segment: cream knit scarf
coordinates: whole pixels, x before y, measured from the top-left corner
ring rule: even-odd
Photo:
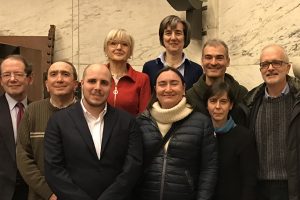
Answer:
[[[154,118],[158,125],[158,127],[163,137],[165,136],[165,135],[171,127],[173,123],[185,118],[186,117],[193,111],[192,106],[186,103],[186,99],[184,96],[181,101],[175,106],[169,109],[163,109],[158,102],[155,102],[150,110],[151,116]],[[167,149],[168,143],[166,143],[165,148],[166,149]]]

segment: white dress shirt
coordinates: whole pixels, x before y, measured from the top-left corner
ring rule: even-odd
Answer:
[[[104,115],[106,114],[107,108],[107,103],[105,106],[104,110],[99,114],[98,118],[95,118],[91,113],[87,111],[85,107],[84,108],[83,100],[81,100],[81,105],[83,110],[84,116],[86,120],[92,137],[97,155],[99,160],[100,158],[101,148],[103,135],[104,121]]]
[[[184,76],[185,64],[184,66],[185,60],[189,60],[188,59],[185,53],[183,51],[183,58],[181,62],[176,69],[183,75],[181,76]],[[165,56],[166,52],[164,52],[160,54],[158,58],[159,58],[166,68],[167,65],[168,66],[169,66],[167,62],[165,60]]]
[[[17,114],[19,110],[19,109],[16,105],[18,102],[6,93],[5,92],[5,96],[7,100],[9,107],[12,122],[13,128],[15,141],[16,143],[17,137]],[[23,103],[24,107],[24,110],[27,106],[27,98],[25,98],[25,99],[21,101]]]

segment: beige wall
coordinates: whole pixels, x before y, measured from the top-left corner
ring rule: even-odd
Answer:
[[[289,55],[291,61],[295,63],[299,59],[300,53],[300,6],[299,1],[295,0],[240,0],[241,1],[232,0],[220,1],[219,2],[219,36],[228,43],[231,54],[231,66],[229,70],[240,82],[250,88],[251,88],[261,82],[260,74],[258,70],[259,55],[262,48],[266,45],[276,43],[285,47]]]
[[[0,22],[1,26],[0,35],[47,35],[50,23],[56,25],[55,60],[67,59],[77,65],[80,76],[86,64],[105,61],[102,44],[105,36],[110,29],[118,27],[127,29],[135,38],[135,46],[133,59],[129,61],[136,69],[140,70],[145,61],[155,58],[163,49],[158,42],[158,27],[161,19],[170,14],[176,14],[184,18],[185,13],[175,11],[166,0],[132,0],[126,1],[120,0],[26,0],[16,0],[10,1],[0,0]],[[208,34],[202,41],[193,41],[185,51],[192,60],[199,63],[201,54],[201,44],[210,37],[219,37],[229,44],[231,59],[231,65],[228,69],[229,73],[233,74],[241,83],[250,89],[261,82],[260,74],[257,65],[260,49],[265,45],[271,43],[278,43],[287,48],[292,62],[300,59],[300,27],[299,2],[295,0],[239,0],[209,0],[203,4],[208,6],[208,10],[203,13],[203,25]]]

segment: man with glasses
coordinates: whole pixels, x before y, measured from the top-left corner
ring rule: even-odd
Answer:
[[[27,199],[28,187],[17,170],[16,159],[16,151],[17,129],[25,107],[27,107],[28,102],[27,97],[27,91],[28,87],[32,82],[32,68],[22,56],[18,55],[10,55],[3,60],[0,66],[0,81],[5,93],[0,98],[0,196],[1,200],[23,200]]]
[[[291,66],[287,54],[282,46],[274,44],[263,47],[260,58],[260,70],[264,83],[250,91],[247,95],[245,101],[250,110],[249,123],[250,130],[254,133],[256,140],[259,158],[258,183],[258,200],[300,200],[300,135],[299,131],[300,127],[300,109],[299,98],[300,80],[288,75]]]
[[[209,39],[204,45],[202,51],[202,57],[201,59],[204,73],[199,79],[196,83],[194,83],[192,88],[187,91],[187,97],[192,105],[194,106],[196,111],[200,111],[210,117],[205,104],[204,99],[204,95],[207,89],[217,81],[223,81],[230,85],[232,89],[235,98],[237,102],[231,112],[231,114],[235,122],[239,124],[245,124],[246,115],[244,111],[241,107],[239,103],[247,93],[247,89],[243,86],[238,83],[232,76],[226,73],[226,69],[230,64],[230,60],[228,47],[224,41],[217,39]]]
[[[47,77],[45,83],[47,90],[49,93],[50,97],[42,100],[31,103],[26,110],[18,132],[17,155],[17,165],[22,176],[29,187],[28,200],[56,200],[57,198],[46,182],[44,174],[44,135],[47,123],[52,114],[69,106],[75,103],[75,97],[74,93],[78,85],[76,69],[72,63],[65,61],[59,61],[52,64],[47,71]]]

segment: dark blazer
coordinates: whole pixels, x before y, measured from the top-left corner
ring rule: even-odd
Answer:
[[[186,90],[187,90],[192,87],[194,83],[198,81],[198,80],[201,76],[203,72],[202,67],[198,64],[194,62],[187,59],[186,59],[184,63],[185,67],[184,72],[184,78],[186,86]],[[157,58],[157,59],[149,61],[144,64],[142,72],[147,74],[149,76],[151,87],[152,92],[155,85],[155,79],[157,74],[164,66],[165,65],[161,62],[160,58]]]
[[[11,117],[8,103],[4,94],[0,98],[0,200],[11,200],[13,196],[16,184],[17,169],[16,160],[16,149],[13,129]]]
[[[100,160],[98,159],[90,131],[86,122],[80,102],[78,102],[72,106],[56,113],[49,119],[45,134],[45,174],[48,184],[59,199],[68,200],[90,200],[94,199],[101,200],[119,200],[128,198],[141,173],[142,161],[142,149],[141,134],[140,130],[137,126],[135,118],[128,113],[124,111],[119,110],[108,105],[106,113],[104,117],[104,126]]]

